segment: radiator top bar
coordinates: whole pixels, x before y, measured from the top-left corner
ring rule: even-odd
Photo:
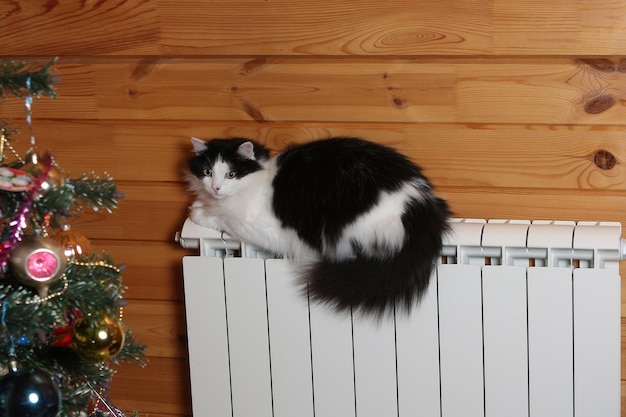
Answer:
[[[621,237],[621,224],[617,222],[596,222],[505,220],[464,219],[451,219],[452,231],[445,238],[440,262],[448,264],[495,265],[577,268],[618,269],[620,261],[626,258],[626,240]],[[176,234],[175,240],[184,248],[199,249],[200,256],[259,258],[267,259],[273,256],[253,246],[232,238],[227,234],[195,224],[187,218],[181,231]]]

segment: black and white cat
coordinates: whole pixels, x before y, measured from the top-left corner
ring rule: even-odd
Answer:
[[[422,174],[420,168],[391,148],[356,138],[338,138],[324,139],[290,147],[277,156],[271,157],[269,151],[260,144],[245,138],[203,140],[191,138],[196,155],[189,160],[189,186],[197,197],[191,208],[191,221],[216,229],[275,254],[302,260],[301,277],[311,298],[326,303],[338,311],[351,310],[369,315],[383,316],[396,308],[409,311],[427,289],[434,264],[441,251],[443,235],[449,230],[447,202],[434,194],[432,186]]]

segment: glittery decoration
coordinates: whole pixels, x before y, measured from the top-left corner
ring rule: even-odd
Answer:
[[[14,341],[6,323],[6,312],[10,306],[9,302],[6,300],[2,303],[2,307],[0,321],[4,330],[6,333],[6,337],[7,349],[10,357],[15,357],[15,346]]]
[[[93,262],[83,262],[74,260],[70,260],[70,263],[77,266],[90,267],[97,267],[106,268],[114,271],[118,273],[120,273],[122,269],[114,265],[112,265],[102,260]]]
[[[63,284],[62,288],[58,291],[54,293],[43,296],[36,296],[30,299],[21,301],[14,302],[19,305],[20,304],[32,305],[33,304],[41,304],[47,302],[47,301],[62,295],[68,289],[69,285],[66,274],[63,274],[60,279],[62,280]]]
[[[32,123],[32,109],[33,97],[31,91],[32,91],[31,86],[31,77],[27,77],[26,83],[27,93],[24,100],[25,101],[26,115],[26,120],[30,133],[30,140],[31,148],[34,149],[35,145],[34,129]]]
[[[42,169],[36,176],[33,186],[28,191],[24,200],[17,211],[16,217],[9,222],[9,231],[8,238],[3,241],[0,247],[0,279],[6,274],[8,260],[16,245],[21,239],[23,232],[27,225],[27,215],[43,185],[48,178],[49,173],[52,167],[52,158],[50,154],[46,153],[41,158]],[[31,152],[34,152],[35,144],[35,140],[32,122],[32,105],[33,99],[32,92],[31,77],[29,76],[26,81],[26,85],[27,93],[25,98],[26,120],[31,135],[30,140],[31,148]]]
[[[1,133],[0,138],[0,162],[2,162],[7,158],[4,152],[4,148],[6,148],[11,152],[13,156],[20,164],[24,163],[23,159],[20,156],[17,152],[12,146],[10,142],[10,136],[16,131],[12,129],[9,129],[3,120],[0,120],[0,129]]]
[[[47,179],[51,164],[51,158],[49,154],[45,154],[42,158],[43,169],[35,179],[33,186],[27,193],[17,212],[16,217],[9,222],[9,228],[8,237],[0,244],[0,276],[4,276],[7,268],[8,259],[15,248],[16,244],[21,241],[24,230],[26,228],[28,215],[37,194],[40,190],[42,183]]]
[[[105,393],[103,387],[98,390],[92,388],[92,391],[95,395],[97,397],[96,404],[93,411],[89,415],[89,417],[126,417],[123,411],[118,408],[110,401],[108,397]]]
[[[8,141],[5,135],[5,131],[6,130],[2,129],[0,131],[1,132],[0,137],[0,161],[2,161],[5,159],[4,150],[5,143],[8,143]]]

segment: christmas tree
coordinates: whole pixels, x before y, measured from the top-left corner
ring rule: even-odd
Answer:
[[[0,123],[0,417],[85,417],[124,416],[123,412],[115,407],[105,393],[119,361],[143,364],[145,346],[135,343],[131,331],[121,323],[124,303],[121,270],[106,253],[98,253],[84,235],[70,227],[75,214],[91,210],[113,212],[122,196],[109,176],[86,173],[75,179],[69,179],[50,152],[37,149],[31,117],[33,97],[55,97],[54,83],[59,80],[52,76],[55,60],[39,68],[13,62],[3,63],[0,72],[0,92],[2,99],[24,99],[26,120],[30,133],[30,147],[22,157],[13,145],[15,131],[6,120]]]

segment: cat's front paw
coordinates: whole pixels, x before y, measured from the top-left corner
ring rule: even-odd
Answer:
[[[190,219],[195,223],[204,226],[206,225],[207,220],[210,216],[205,212],[205,208],[199,202],[194,202],[190,208]]]
[[[219,223],[217,218],[208,214],[206,207],[200,204],[194,203],[190,209],[190,218],[192,222],[204,227],[206,227],[221,231],[223,229]]]

